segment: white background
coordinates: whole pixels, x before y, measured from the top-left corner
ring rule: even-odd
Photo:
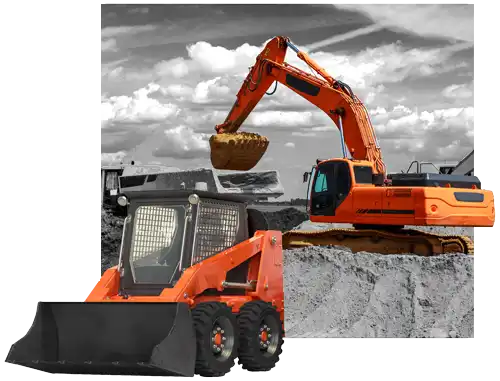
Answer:
[[[0,358],[5,359],[11,345],[26,334],[33,321],[38,301],[84,301],[100,277],[100,178],[96,169],[100,164],[99,100],[100,96],[100,2],[46,2],[25,1],[2,3],[0,59],[1,135],[1,214],[0,279],[1,283]],[[431,379],[453,380],[492,379],[498,372],[498,317],[500,249],[493,241],[499,237],[498,225],[493,228],[475,229],[475,338],[454,340],[384,339],[286,339],[281,360],[275,369],[266,373],[249,373],[236,366],[224,379],[242,380],[294,378],[414,380]],[[498,2],[480,1],[475,5],[475,159],[475,172],[485,188],[498,193],[499,164],[498,71]],[[28,378],[33,380],[120,379],[109,376],[53,375],[1,362],[0,367],[1,380]]]

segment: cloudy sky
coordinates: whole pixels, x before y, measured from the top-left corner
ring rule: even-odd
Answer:
[[[473,78],[473,5],[465,5],[114,5],[102,5],[101,28],[102,75],[101,82],[101,160],[103,164],[133,159],[141,163],[158,163],[179,168],[210,167],[208,138],[214,131],[215,125],[223,122],[249,69],[267,41],[277,35],[287,36],[333,76],[349,84],[369,109],[389,172],[404,170],[413,159],[439,162],[461,160],[473,147],[474,131]],[[276,93],[263,98],[239,130],[266,135],[271,142],[267,152],[255,170],[278,169],[288,197],[304,197],[306,189],[301,183],[302,173],[310,168],[317,158],[341,156],[339,131],[324,113],[284,86],[278,85]],[[289,49],[286,62],[308,71],[307,66]]]

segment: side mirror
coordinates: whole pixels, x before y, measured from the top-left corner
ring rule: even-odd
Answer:
[[[309,178],[309,174],[311,173],[308,172],[304,172],[303,177],[303,183],[306,183],[307,182]]]

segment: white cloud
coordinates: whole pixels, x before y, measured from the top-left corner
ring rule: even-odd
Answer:
[[[429,111],[414,111],[400,107],[384,114],[378,114],[386,116],[385,121],[374,126],[383,147],[383,152],[404,152],[413,154],[418,160],[458,160],[473,148],[474,130],[474,107],[440,109]]]
[[[466,5],[410,4],[373,5],[347,4],[337,5],[337,7],[360,11],[372,18],[374,22],[384,25],[395,30],[403,30],[413,34],[429,37],[436,37],[447,38],[453,40],[457,39],[470,42],[474,40],[473,28],[474,14],[473,5]]]
[[[139,129],[156,123],[155,127],[180,126],[165,132],[153,155],[178,158],[208,157],[208,139],[216,124],[222,123],[228,114],[246,75],[262,48],[245,44],[235,49],[229,49],[204,42],[199,42],[188,47],[188,57],[162,61],[151,70],[138,73],[134,80],[151,82],[128,96],[105,97],[101,103],[103,125],[117,127],[104,129],[104,134],[113,144],[109,143],[111,152],[131,149],[121,144],[126,138],[118,134],[119,128]],[[311,53],[311,57],[335,77],[348,83],[364,103],[370,107],[371,118],[385,151],[412,152],[423,155],[452,155],[455,140],[462,147],[469,147],[473,139],[473,110],[461,108],[423,111],[413,106],[414,97],[410,91],[406,100],[399,95],[392,97],[391,91],[409,86],[405,83],[397,84],[407,79],[413,79],[453,70],[463,63],[450,60],[454,49],[409,49],[398,43],[363,50],[353,54],[317,52]],[[247,127],[264,128],[283,128],[293,130],[291,135],[301,137],[316,137],[326,131],[338,131],[333,122],[325,113],[291,90],[279,85],[275,95],[269,96],[265,95],[243,125],[242,130]],[[133,74],[116,62],[106,68],[108,78],[126,79]],[[287,62],[308,71],[304,64],[290,51],[287,57]],[[464,89],[451,87],[443,91],[443,96],[455,95]],[[134,142],[140,142],[148,132],[136,134]],[[284,148],[286,140],[276,146]],[[397,102],[412,105],[411,109]],[[440,89],[431,94],[439,96]]]
[[[300,132],[294,131],[293,133],[292,131],[292,136],[307,137],[315,137],[316,135],[316,133],[312,132]]]
[[[101,29],[101,38],[109,38],[118,36],[123,35],[132,35],[145,32],[154,30],[158,26],[152,25],[139,25],[135,26],[128,26],[108,27]]]
[[[252,46],[246,43],[233,50],[218,46],[213,46],[209,43],[205,42],[198,42],[187,47],[189,57],[196,62],[201,70],[209,73],[220,74],[235,74],[248,71],[248,66],[251,66],[255,61],[257,56],[263,48],[261,47]]]
[[[284,144],[285,147],[290,148],[295,148],[295,144],[292,142],[288,142]]]
[[[127,13],[132,14],[147,14],[149,12],[149,8],[145,7],[140,7],[138,8],[133,8],[128,10]]]
[[[129,26],[109,27],[101,29],[101,51],[117,51],[117,37],[128,35],[133,35],[153,30],[157,27],[154,25],[141,25],[139,26]]]
[[[158,147],[153,153],[154,156],[159,157],[168,157],[185,159],[189,159],[206,156],[209,151],[209,145],[208,140],[210,136],[209,134],[197,133],[190,128],[183,125],[164,131],[164,135]]]
[[[138,72],[118,70],[112,73],[131,81],[153,81],[166,89],[172,86],[183,86],[183,93],[179,99],[173,92],[173,101],[196,104],[226,104],[229,110],[249,71],[249,67],[254,65],[256,57],[264,47],[244,44],[234,49],[229,49],[202,41],[188,46],[188,58],[179,57],[159,62],[151,70]],[[400,42],[362,50],[354,54],[318,52],[310,53],[311,58],[335,77],[347,83],[367,106],[380,106],[380,100],[384,99],[384,105],[389,102],[386,93],[387,84],[396,83],[409,79],[425,77],[454,70],[466,64],[462,62],[455,62],[449,59],[458,48],[456,46],[444,49],[406,48]],[[275,94],[263,97],[254,112],[270,109],[316,110],[315,106],[291,90],[280,85]],[[307,66],[290,50],[285,61],[309,72]]]
[[[169,118],[176,117],[180,111],[177,105],[170,103],[164,104],[155,99],[148,96],[160,90],[160,86],[156,84],[149,84],[149,85],[134,92],[132,97],[124,96],[113,96],[101,102],[101,126],[106,126],[111,122],[139,122],[148,121],[155,122],[164,121]]]
[[[179,79],[184,77],[188,75],[190,70],[190,62],[181,57],[180,57],[169,60],[160,62],[155,65],[154,70],[156,74],[162,77],[171,77]]]
[[[120,152],[110,153],[101,153],[101,165],[105,165],[120,164],[120,163],[124,158],[127,154],[123,151],[118,151]]]
[[[216,77],[216,78],[198,83],[195,88],[193,93],[192,100],[195,103],[207,103],[215,101],[222,99],[234,98],[235,94],[230,92],[232,91],[228,86],[228,77]]]
[[[332,121],[331,125],[323,126],[311,127],[310,129],[311,131],[320,132],[328,132],[337,130],[337,129],[336,125]]]
[[[112,38],[108,38],[110,39],[105,39],[101,41],[101,51],[116,51],[117,49],[116,43],[116,39]]]
[[[470,84],[462,84],[458,85],[454,84],[447,87],[442,91],[442,95],[447,98],[456,99],[468,99],[473,97],[473,85],[472,83]]]
[[[195,127],[196,130],[205,131],[209,131],[214,134],[214,129],[217,124],[223,123],[228,113],[228,110],[211,110],[209,109],[196,112],[187,111],[186,113],[183,113],[181,118],[183,123],[189,126]]]
[[[316,109],[316,111],[255,111],[250,114],[247,120],[246,124],[255,127],[265,127],[298,128],[302,128],[306,127],[311,129],[316,127],[316,131],[320,131],[325,129],[325,125],[335,126],[333,122],[323,111]]]
[[[241,75],[246,74],[249,70],[249,66],[253,65],[263,46],[252,46],[246,43],[234,49],[229,49],[219,46],[214,46],[207,42],[201,41],[187,47],[188,58],[186,59],[179,57],[173,59],[161,61],[154,66],[153,70],[155,74],[168,81],[169,78],[185,78],[189,76],[199,79],[201,74],[203,80],[207,80],[212,79],[216,76]]]

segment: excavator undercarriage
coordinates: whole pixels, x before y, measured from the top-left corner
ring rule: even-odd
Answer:
[[[384,230],[369,228],[354,229],[344,228],[333,228],[319,231],[310,231],[292,230],[283,234],[283,248],[287,249],[311,246],[346,246],[354,252],[369,252],[387,254],[402,254],[411,253],[415,255],[426,256],[454,253],[462,253],[473,255],[474,249],[473,241],[469,237],[460,235],[446,235],[429,233],[414,229],[394,229]]]

